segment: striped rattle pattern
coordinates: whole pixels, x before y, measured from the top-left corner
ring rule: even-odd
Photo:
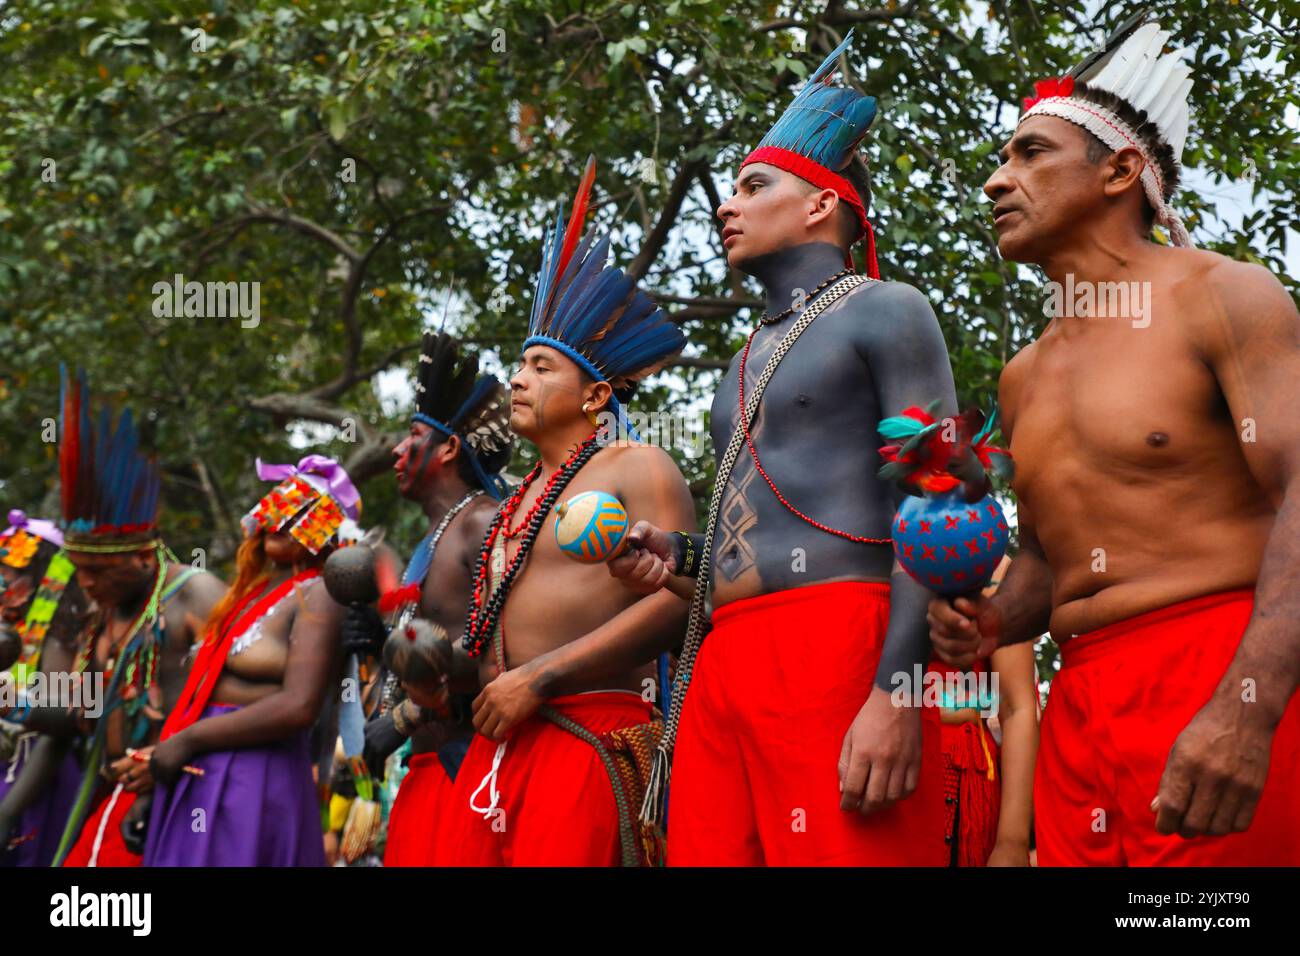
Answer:
[[[620,550],[628,529],[628,516],[622,503],[615,496],[599,491],[587,491],[574,496],[556,507],[555,533],[557,545],[567,556],[584,563],[599,563],[614,557]]]

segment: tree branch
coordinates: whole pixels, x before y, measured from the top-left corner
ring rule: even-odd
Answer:
[[[690,183],[699,173],[704,164],[698,160],[681,164],[671,184],[659,218],[647,235],[639,252],[626,272],[638,283],[644,277],[664,246],[679,214]]]

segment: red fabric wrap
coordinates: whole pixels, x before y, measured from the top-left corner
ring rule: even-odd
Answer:
[[[1174,741],[1214,692],[1236,651],[1253,610],[1253,590],[1235,590],[1194,598],[1071,638],[1061,645],[1061,669],[1053,680],[1044,714],[1034,782],[1034,817],[1040,866],[1295,866],[1300,860],[1300,818],[1296,814],[1296,795],[1300,790],[1300,695],[1293,696],[1273,735],[1267,779],[1252,821],[1246,832],[1190,839],[1157,833],[1150,803],[1156,795]]]
[[[997,772],[998,748],[982,719],[958,724],[942,723],[941,728],[945,773],[946,839],[957,843],[956,860],[958,867],[985,867],[996,841],[1001,799],[1001,776]],[[990,780],[988,774],[990,756],[994,762],[995,779]]]
[[[917,788],[908,798],[868,816],[840,809],[838,766],[846,734],[872,690],[889,619],[889,584],[881,582],[837,582],[808,585],[730,602],[714,611],[711,630],[699,652],[681,714],[671,778],[668,814],[668,866],[941,866],[945,864],[943,783],[938,709],[929,706],[921,711],[923,757]]]
[[[122,823],[138,795],[134,793],[123,791],[113,801],[113,791],[109,790],[86,820],[76,842],[70,850],[62,866],[67,867],[89,867],[92,863],[93,855],[95,867],[140,867],[143,857],[128,851],[122,833]],[[103,834],[98,854],[94,854],[94,845],[102,823]],[[103,819],[107,812],[108,820]]]
[[[384,867],[425,867],[433,865],[434,836],[454,786],[435,751],[411,755],[408,774],[403,778],[389,816],[384,859]]]
[[[205,639],[197,654],[180,697],[165,722],[160,739],[165,740],[196,722],[209,702],[233,642],[297,585],[320,574],[319,569],[312,568],[293,576],[269,592],[251,591],[237,602],[223,620],[214,639]]]
[[[874,279],[879,279],[879,274],[873,229],[867,217],[864,203],[854,186],[845,178],[809,158],[790,150],[772,146],[765,146],[753,150],[741,164],[741,169],[752,163],[766,163],[793,174],[817,187],[833,189],[841,199],[852,207],[862,226],[860,237],[865,236],[867,241],[867,275]],[[846,263],[852,268],[851,251],[846,257]]]
[[[435,866],[583,866],[618,866],[621,856],[619,815],[609,775],[597,751],[587,742],[538,714],[516,726],[510,733],[496,782],[500,798],[491,819],[470,809],[470,799],[492,769],[498,744],[477,733],[459,770],[437,826],[434,860]],[[548,705],[597,736],[651,720],[651,705],[630,690],[585,692],[551,699]],[[485,787],[477,794],[477,806],[489,806],[489,788]]]

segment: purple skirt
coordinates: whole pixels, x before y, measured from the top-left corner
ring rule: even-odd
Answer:
[[[82,779],[82,770],[73,753],[69,752],[63,759],[52,783],[46,790],[20,817],[10,836],[11,841],[30,836],[7,853],[0,847],[0,867],[47,867],[51,864],[77,796]],[[25,764],[25,753],[20,751],[14,763],[0,762],[0,801],[6,796],[16,782]],[[13,782],[7,782],[11,768],[13,772]]]
[[[183,773],[174,786],[157,786],[143,858],[145,867],[188,866],[325,866],[321,819],[313,779],[307,732],[290,739],[266,746],[201,754],[191,764],[206,771],[202,777]],[[239,709],[230,705],[208,705],[200,720]]]

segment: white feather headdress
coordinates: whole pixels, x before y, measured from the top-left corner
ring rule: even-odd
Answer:
[[[1095,103],[1072,95],[1076,81],[1094,90],[1108,92],[1147,116],[1162,142],[1171,148],[1175,165],[1179,166],[1189,127],[1188,93],[1194,84],[1180,51],[1164,55],[1163,50],[1171,35],[1154,22],[1143,24],[1144,14],[1139,14],[1123,25],[1106,43],[1103,49],[1087,58],[1064,78],[1041,81],[1035,85],[1035,97],[1025,99],[1025,111],[1018,122],[1037,115],[1054,115],[1087,129],[1113,151],[1130,146],[1138,149],[1146,162],[1141,177],[1145,195],[1155,211],[1157,223],[1168,227],[1173,245],[1190,247],[1192,243],[1183,222],[1167,203],[1173,189],[1167,190],[1158,164],[1132,127],[1116,114]]]

